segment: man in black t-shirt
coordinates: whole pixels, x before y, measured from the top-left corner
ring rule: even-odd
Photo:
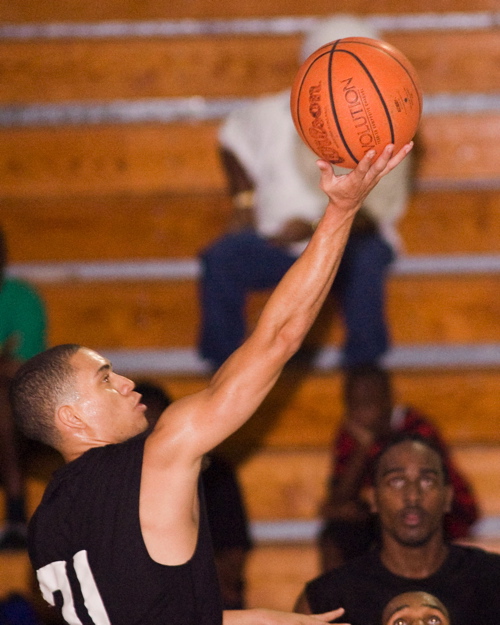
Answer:
[[[448,544],[443,537],[443,519],[449,509],[453,494],[445,472],[445,465],[438,449],[431,442],[416,435],[396,436],[381,452],[373,467],[374,484],[370,491],[370,504],[379,521],[381,540],[380,548],[375,549],[309,582],[297,602],[296,611],[306,613],[342,607],[346,610],[342,619],[354,625],[380,625],[384,605],[398,594],[420,590],[434,595],[448,608],[452,625],[498,625],[500,610],[500,555],[487,552],[477,548]]]
[[[173,402],[162,414],[152,431],[148,434],[145,407],[131,380],[113,371],[110,361],[93,350],[76,345],[56,346],[23,364],[11,386],[14,412],[25,434],[57,448],[67,463],[51,482],[30,526],[29,551],[46,601],[57,604],[68,624],[103,625],[221,625],[259,624],[274,625],[311,625],[337,617],[337,612],[315,617],[264,610],[228,610],[222,615],[200,479],[203,457],[249,420],[274,384],[289,358],[297,351],[330,291],[355,215],[372,188],[411,151],[411,142],[393,156],[394,145],[387,145],[379,159],[371,149],[350,174],[336,177],[330,164],[320,160],[321,186],[330,201],[307,247],[281,281],[264,308],[254,331],[241,347],[228,358],[203,390]]]

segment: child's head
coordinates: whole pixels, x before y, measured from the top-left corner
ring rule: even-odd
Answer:
[[[450,621],[448,611],[441,601],[434,596],[428,593],[420,591],[414,591],[401,594],[393,598],[386,606],[383,612],[382,619],[382,625],[450,625]]]

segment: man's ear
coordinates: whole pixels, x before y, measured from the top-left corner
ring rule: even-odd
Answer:
[[[369,504],[370,512],[376,514],[378,511],[376,503],[375,490],[373,486],[371,486],[366,489],[365,494],[368,504]]]
[[[62,428],[66,429],[75,430],[80,430],[84,429],[86,425],[84,421],[80,418],[79,414],[75,407],[69,404],[66,404],[59,407],[56,412],[56,418]]]

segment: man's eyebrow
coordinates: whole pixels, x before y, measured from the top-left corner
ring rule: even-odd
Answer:
[[[443,609],[438,605],[430,603],[426,603],[422,604],[424,607],[428,607],[434,609],[438,611],[445,616],[447,616],[446,615]]]
[[[111,363],[106,363],[101,366],[101,368],[100,366],[96,372],[95,377],[99,376],[103,371],[110,371],[112,370],[112,366]]]
[[[447,615],[443,609],[439,606],[435,604],[429,603],[423,603],[422,606],[437,610],[438,611],[445,617],[447,617]],[[401,610],[402,610],[406,608],[410,608],[410,604],[404,604],[397,607],[393,610],[391,612],[388,616],[388,619]]]
[[[391,467],[381,471],[380,476],[383,477],[389,475],[393,473],[401,473],[405,471],[405,467]],[[440,471],[438,469],[430,467],[422,467],[419,472],[425,474],[429,473],[439,475]]]
[[[393,473],[400,473],[405,471],[404,467],[392,467],[381,471],[380,476],[384,477]]]
[[[391,612],[388,616],[388,618],[390,618],[399,611],[410,607],[410,605],[408,604],[404,604],[397,607],[393,610]]]

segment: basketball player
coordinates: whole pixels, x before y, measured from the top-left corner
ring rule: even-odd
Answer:
[[[29,553],[45,599],[58,607],[67,623],[103,625],[220,625],[223,616],[199,477],[202,457],[247,421],[275,383],[285,363],[294,354],[314,320],[332,284],[355,214],[368,192],[411,151],[411,142],[395,155],[390,145],[377,160],[369,151],[355,170],[344,176],[336,176],[328,163],[319,160],[321,187],[329,199],[325,212],[306,250],[280,282],[268,302],[252,335],[221,367],[204,390],[172,403],[163,413],[151,433],[146,434],[145,408],[131,381],[113,371],[110,361],[90,349],[72,345],[54,347],[24,364],[14,380],[12,397],[16,417],[26,434],[57,448],[68,463],[55,474],[30,524]],[[339,617],[343,610],[315,616],[257,609],[224,611],[224,625],[309,625]]]

